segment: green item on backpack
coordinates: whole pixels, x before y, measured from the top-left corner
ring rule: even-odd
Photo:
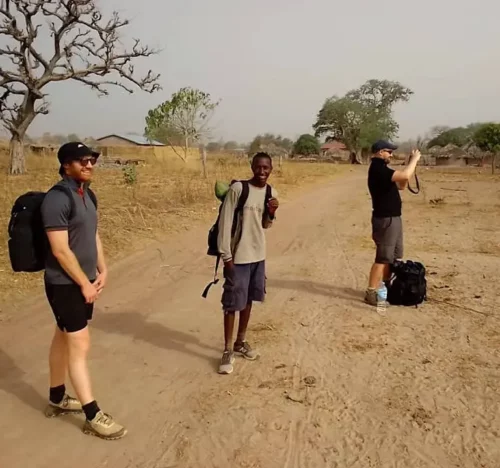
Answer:
[[[218,200],[223,201],[226,195],[229,190],[230,185],[225,182],[220,181],[216,181],[214,189],[215,191],[215,195]]]

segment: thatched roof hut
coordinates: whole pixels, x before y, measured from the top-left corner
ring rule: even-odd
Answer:
[[[461,148],[453,144],[449,144],[444,147],[431,149],[432,153],[435,158],[437,166],[446,165],[462,166],[467,164],[467,159],[469,156],[467,152]]]
[[[469,164],[482,166],[491,164],[493,156],[491,152],[484,151],[479,148],[472,142],[470,142],[462,147],[463,150],[467,152]]]

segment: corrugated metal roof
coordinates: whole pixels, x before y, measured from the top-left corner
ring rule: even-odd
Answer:
[[[110,134],[99,138],[95,141],[100,141],[107,138],[115,137],[129,141],[138,145],[145,146],[167,146],[159,141],[153,140],[151,141],[144,136],[140,135],[132,134]]]

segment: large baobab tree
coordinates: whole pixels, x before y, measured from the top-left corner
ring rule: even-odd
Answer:
[[[23,141],[29,127],[37,116],[47,114],[49,109],[45,90],[48,84],[72,80],[89,87],[102,95],[108,95],[110,86],[117,86],[131,93],[137,88],[149,92],[157,91],[160,87],[158,83],[159,76],[151,71],[140,77],[135,74],[134,63],[138,58],[150,56],[158,52],[135,39],[130,47],[124,47],[120,33],[129,23],[114,12],[109,19],[104,19],[94,0],[0,0],[0,121],[10,133],[10,174],[22,174],[25,170]]]
[[[363,150],[369,148],[372,142],[380,138],[394,138],[397,134],[399,126],[392,116],[392,107],[399,102],[407,102],[413,94],[411,90],[394,81],[371,79],[360,87],[352,90],[342,97],[334,96],[326,100],[323,106],[318,113],[316,122],[313,126],[316,137],[324,135],[330,140],[338,140],[345,144],[351,155],[351,163],[361,163]]]

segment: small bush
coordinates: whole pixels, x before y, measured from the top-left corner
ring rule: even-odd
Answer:
[[[137,175],[136,166],[134,165],[125,165],[122,170],[125,184],[131,186],[136,184],[137,180]]]

